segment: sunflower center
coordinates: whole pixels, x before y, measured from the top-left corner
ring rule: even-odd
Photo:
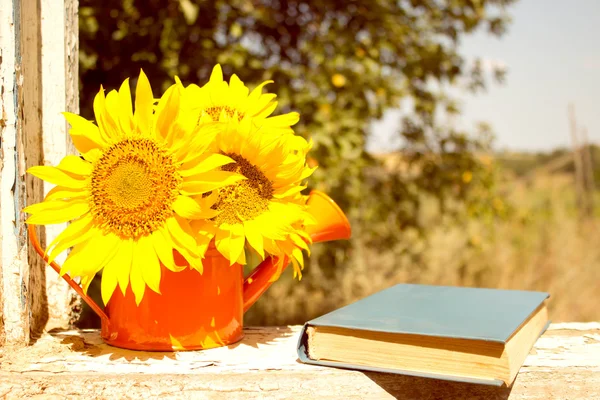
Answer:
[[[222,212],[213,219],[219,225],[226,223],[235,224],[254,219],[263,213],[268,210],[269,202],[273,194],[273,187],[272,183],[257,167],[253,165],[240,155],[231,153],[225,154],[237,162],[221,167],[222,170],[239,173],[245,176],[247,179],[236,184],[219,189],[219,197],[214,207],[217,210]]]
[[[123,238],[136,238],[149,234],[164,225],[165,221],[173,214],[171,206],[177,197],[180,184],[182,180],[170,156],[151,139],[127,139],[111,146],[95,164],[91,177],[91,209],[95,220],[99,225]]]
[[[236,109],[228,106],[211,106],[213,107],[208,107],[202,112],[209,115],[213,121],[218,121],[222,111],[224,110],[227,116],[231,118],[235,115]],[[245,114],[238,112],[238,121],[242,120]]]

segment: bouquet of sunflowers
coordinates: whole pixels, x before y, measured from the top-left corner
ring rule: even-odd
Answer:
[[[101,88],[94,101],[95,123],[71,113],[63,114],[71,126],[70,135],[81,156],[68,155],[56,166],[34,166],[27,172],[54,185],[42,202],[24,208],[30,215],[25,223],[37,225],[71,222],[46,248],[49,263],[67,249],[72,248],[59,273],[80,278],[84,293],[96,274],[102,270],[101,287],[102,299],[106,305],[117,287],[124,293],[129,285],[139,305],[147,288],[160,294],[161,264],[171,271],[177,272],[189,267],[202,273],[204,255],[212,246],[232,264],[245,264],[246,251],[254,252],[261,258],[278,257],[282,264],[292,260],[295,275],[299,276],[303,265],[303,252],[312,241],[304,228],[313,222],[306,206],[305,181],[315,170],[307,166],[306,157],[312,144],[294,133],[291,127],[300,120],[297,112],[271,117],[277,105],[274,94],[263,94],[264,82],[251,92],[235,74],[228,83],[223,78],[221,67],[216,65],[208,83],[202,87],[193,84],[186,87],[178,80],[157,100],[144,73],[139,75],[133,104],[128,80],[107,94]],[[177,262],[176,252],[186,260],[185,266]]]

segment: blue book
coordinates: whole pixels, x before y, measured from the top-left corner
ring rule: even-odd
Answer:
[[[530,350],[549,324],[547,306],[548,293],[527,291],[404,284],[399,284],[308,322],[303,326],[298,345],[298,356],[301,361],[308,364],[401,374],[491,385],[511,385]]]

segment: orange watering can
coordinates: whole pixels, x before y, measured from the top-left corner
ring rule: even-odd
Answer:
[[[175,273],[161,265],[160,294],[147,289],[140,303],[136,306],[135,297],[129,285],[124,296],[120,290],[115,290],[105,309],[101,307],[85,294],[80,286],[66,274],[62,277],[83,299],[101,319],[103,340],[110,345],[137,350],[163,351],[204,349],[222,346],[237,342],[243,337],[243,315],[271,285],[281,271],[277,266],[278,259],[271,257],[266,259],[244,280],[243,267],[239,264],[230,265],[229,261],[213,248],[209,248],[203,261],[203,274],[190,268]],[[318,223],[306,228],[313,243],[351,238],[351,228],[346,216],[333,200],[323,193],[315,190],[310,193],[307,203],[309,212]],[[47,261],[36,235],[34,225],[28,225],[30,239],[36,251]],[[175,259],[177,264],[182,265],[186,261],[176,252]],[[60,266],[54,262],[49,263],[55,271],[60,272]],[[289,260],[285,259],[283,264],[287,266]]]

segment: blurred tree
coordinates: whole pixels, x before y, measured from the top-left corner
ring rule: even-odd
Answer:
[[[163,89],[172,83],[175,74],[185,83],[205,83],[214,64],[221,63],[226,76],[234,73],[251,86],[267,79],[275,80],[267,89],[278,95],[280,112],[299,111],[302,118],[295,131],[314,140],[313,162],[320,165],[310,184],[327,192],[348,212],[359,240],[374,248],[387,249],[409,227],[420,228],[418,211],[424,195],[436,198],[442,211],[467,210],[473,215],[498,211],[493,199],[494,172],[489,160],[477,156],[489,143],[489,127],[481,126],[481,135],[471,135],[439,124],[439,116],[460,114],[459,105],[442,90],[449,85],[464,85],[472,90],[482,89],[486,81],[480,62],[468,63],[458,52],[459,39],[477,29],[486,29],[495,36],[504,33],[508,20],[505,8],[515,0],[337,0],[333,1],[253,0],[80,0],[81,100],[83,114],[92,119],[93,97],[101,84],[108,88],[116,88],[124,77],[135,77],[142,67],[153,83],[162,82]],[[400,133],[404,149],[398,157],[403,167],[394,173],[386,172],[381,160],[366,153],[365,146],[370,122],[408,98],[412,111],[404,118]],[[311,261],[330,271],[350,258],[353,244],[330,244],[325,251],[319,251]],[[496,78],[502,80],[505,71],[497,70]]]

